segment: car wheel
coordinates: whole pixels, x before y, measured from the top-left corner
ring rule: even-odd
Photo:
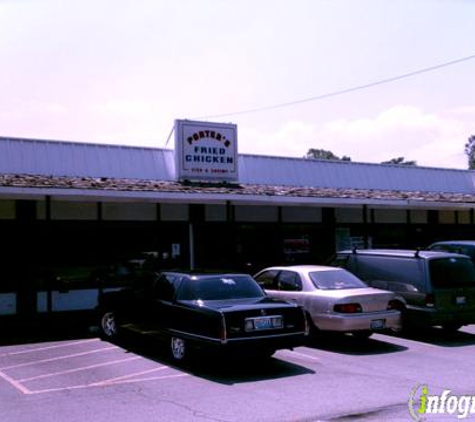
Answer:
[[[268,349],[270,350],[261,350],[255,353],[254,356],[256,359],[261,360],[265,360],[269,359],[275,354],[276,350],[272,349]]]
[[[403,303],[399,302],[397,302],[398,306],[394,309],[400,310],[401,316],[400,326],[396,328],[394,327],[389,328],[388,332],[394,335],[398,335],[403,333],[409,331],[409,327],[407,323],[406,309]]]
[[[178,361],[182,361],[185,359],[186,355],[186,343],[184,339],[177,337],[171,337],[170,345],[171,349],[171,353],[174,360]]]
[[[368,339],[373,333],[374,332],[367,330],[363,330],[365,331],[357,331],[352,333],[353,336],[360,339]]]
[[[454,333],[459,330],[462,326],[461,324],[451,323],[446,324],[442,325],[443,330],[447,333],[451,334]]]
[[[397,328],[391,327],[388,331],[388,333],[397,336],[395,335],[399,335],[407,331],[407,328],[402,325],[401,326]]]
[[[115,312],[111,311],[103,312],[100,322],[100,330],[103,338],[110,340],[116,340],[118,337],[119,329]]]
[[[320,331],[316,326],[311,316],[308,312],[306,312],[306,316],[308,327],[308,336],[310,340],[315,338],[316,337],[317,337],[320,332]]]

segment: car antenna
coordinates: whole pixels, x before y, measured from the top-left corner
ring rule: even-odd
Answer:
[[[356,245],[354,247],[353,245],[352,252],[354,254],[358,253],[357,252],[357,248],[358,249]]]
[[[417,258],[420,258],[420,249],[421,248],[417,247],[414,255],[416,259]]]

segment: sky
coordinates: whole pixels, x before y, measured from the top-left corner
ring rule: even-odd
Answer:
[[[473,33],[475,0],[80,0],[0,0],[0,136],[168,148],[173,148],[173,137],[168,141],[175,119],[186,119],[236,123],[238,127],[239,153],[294,157],[303,157],[310,148],[330,150],[338,156],[350,156],[352,161],[378,163],[397,157],[416,161],[419,166],[468,169],[464,146],[475,130],[475,37]],[[426,72],[419,71],[462,59],[471,58]],[[378,82],[412,73],[417,74],[383,83]]]

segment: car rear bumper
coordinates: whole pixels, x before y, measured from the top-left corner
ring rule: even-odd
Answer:
[[[321,330],[328,331],[346,332],[363,331],[380,331],[386,329],[394,329],[396,330],[401,328],[401,315],[399,311],[382,311],[384,312],[379,312],[360,314],[320,314],[312,316],[315,327]]]
[[[212,350],[226,353],[230,352],[249,353],[257,352],[261,350],[266,351],[273,351],[283,349],[290,349],[305,345],[308,337],[308,333],[304,331],[274,334],[244,337],[229,338],[222,340],[202,336],[198,336],[182,332],[175,332],[175,334],[190,341],[194,347],[211,349]]]
[[[251,350],[260,349],[271,350],[290,349],[304,345],[307,339],[307,334],[304,332],[296,332],[298,333],[279,334],[255,337],[233,338],[228,339],[226,342],[219,345],[225,350],[230,351],[234,351],[247,349]]]

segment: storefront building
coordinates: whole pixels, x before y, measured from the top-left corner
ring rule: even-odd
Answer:
[[[45,282],[44,274],[69,266],[91,268],[152,251],[163,268],[216,269],[252,272],[270,264],[297,263],[324,263],[336,250],[354,247],[423,247],[433,241],[456,238],[475,239],[474,213],[475,197],[474,173],[470,171],[398,165],[387,165],[274,157],[238,154],[236,128],[232,125],[207,126],[201,122],[178,121],[175,150],[10,138],[0,138],[0,201],[1,253],[4,272],[0,286],[0,315],[14,317],[94,308],[99,287],[88,272],[63,281],[55,274],[57,284]]]

